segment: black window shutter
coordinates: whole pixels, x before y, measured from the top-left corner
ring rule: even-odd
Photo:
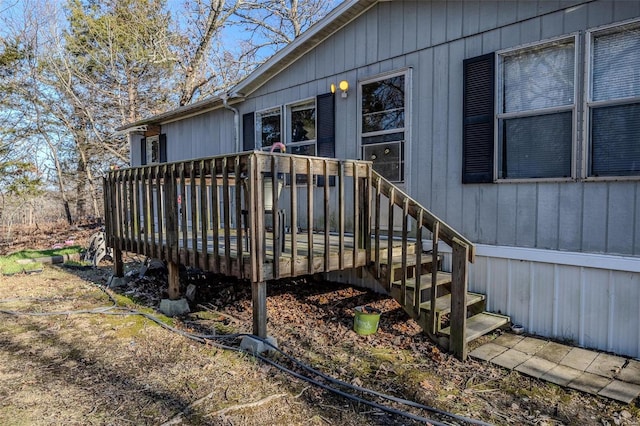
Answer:
[[[243,115],[243,151],[251,151],[255,149],[255,116],[253,112]]]
[[[140,154],[141,152],[141,160],[140,164],[143,165],[147,165],[146,138],[142,137],[140,144],[141,148]]]
[[[335,94],[331,93],[317,95],[316,104],[317,136],[317,156],[324,157],[335,158]],[[318,176],[317,181],[318,186],[324,186],[324,176]],[[335,185],[335,177],[330,177],[329,183],[330,187]]]
[[[166,134],[160,134],[159,137],[159,163],[163,163],[167,162],[167,139]]]
[[[492,183],[494,168],[494,127],[495,99],[495,52],[477,57],[463,60],[463,154],[462,183]]]

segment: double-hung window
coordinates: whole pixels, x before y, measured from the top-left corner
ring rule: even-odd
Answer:
[[[269,150],[274,143],[279,142],[283,142],[281,128],[282,130],[282,115],[280,106],[266,110],[261,111],[256,113],[256,134],[259,147],[263,149]]]
[[[588,175],[592,177],[633,176],[640,176],[640,24],[636,23],[631,25],[619,26],[595,32],[588,33],[588,51],[590,55],[587,101],[588,124],[589,134]]]
[[[158,163],[160,159],[159,156],[159,136],[152,136],[146,138],[146,164],[151,164]]]
[[[287,132],[286,144],[287,152],[294,154],[316,156],[316,105],[315,98],[311,100],[299,103],[293,104],[287,106],[287,118],[286,122]]]
[[[575,121],[576,91],[575,79],[576,69],[576,60],[575,37],[561,40],[498,54],[498,112],[496,116],[496,145],[497,175],[498,179],[530,179],[569,178],[574,174],[573,155]]]
[[[404,181],[404,143],[406,139],[407,127],[406,119],[408,111],[407,93],[408,75],[405,71],[398,74],[384,77],[361,83],[361,128],[362,158],[373,162],[374,169],[390,181],[399,183]]]

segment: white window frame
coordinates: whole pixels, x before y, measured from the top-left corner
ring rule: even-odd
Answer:
[[[366,160],[363,155],[364,147],[371,144],[362,144],[363,137],[378,136],[380,135],[404,132],[404,139],[400,142],[403,155],[402,162],[404,171],[402,176],[403,180],[399,182],[394,182],[409,188],[411,173],[410,168],[409,153],[411,149],[412,121],[412,94],[413,90],[412,77],[412,68],[409,67],[378,74],[374,76],[358,81],[357,106],[357,123],[358,145],[359,158]],[[363,133],[362,124],[362,89],[364,85],[391,78],[402,75],[405,79],[404,120],[404,127],[388,130]]]
[[[283,143],[285,143],[288,153],[290,147],[313,145],[314,147],[314,155],[317,155],[317,134],[318,130],[317,121],[317,105],[316,98],[313,97],[290,103],[285,105],[284,130],[284,139]],[[313,104],[313,108],[315,112],[315,119],[314,123],[315,129],[315,134],[314,138],[305,141],[295,142],[291,140],[292,127],[293,123],[291,118],[293,110],[297,107],[305,106],[305,105]]]
[[[271,114],[279,113],[280,119],[280,140],[275,142],[280,142],[284,143],[283,138],[284,135],[283,134],[284,129],[283,122],[283,115],[282,106],[273,106],[275,107],[266,108],[255,112],[255,128],[256,148],[263,150],[270,150],[271,146],[262,147],[262,117]]]
[[[593,42],[594,38],[600,35],[615,33],[630,27],[640,28],[640,18],[624,21],[589,29],[586,32],[585,62],[586,62],[585,80],[584,85],[585,89],[584,104],[583,132],[584,136],[584,153],[581,164],[583,172],[581,177],[587,181],[606,181],[639,180],[640,176],[591,176],[591,165],[592,161],[591,148],[592,144],[591,125],[591,110],[599,107],[612,106],[618,106],[636,103],[640,103],[640,96],[622,98],[618,98],[613,100],[595,101],[592,100],[593,92],[593,63],[594,59],[593,50]]]
[[[146,165],[153,164],[158,164],[160,161],[160,152],[159,139],[159,135],[155,135],[153,136],[149,136],[145,138],[146,150],[145,154],[146,156]],[[153,157],[154,147],[155,147],[156,158],[154,162]]]
[[[494,183],[539,182],[565,182],[575,180],[577,173],[576,161],[578,150],[578,105],[580,105],[580,63],[579,32],[535,42],[497,51],[495,56],[496,64],[495,88],[494,141]],[[499,127],[501,120],[516,118],[533,117],[558,113],[572,111],[571,173],[569,177],[539,178],[500,178],[501,160],[500,156],[501,132]],[[572,105],[508,113],[503,113],[504,91],[504,75],[503,58],[525,51],[542,49],[564,43],[572,40],[574,44],[574,96]]]

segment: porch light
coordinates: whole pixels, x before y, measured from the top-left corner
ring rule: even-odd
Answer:
[[[346,98],[347,96],[347,92],[349,88],[349,84],[348,81],[344,80],[343,80],[339,82],[339,87],[342,92],[341,96],[342,98]]]

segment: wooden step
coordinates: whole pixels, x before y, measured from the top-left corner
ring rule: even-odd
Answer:
[[[440,297],[436,298],[436,304],[435,309],[438,316],[444,315],[451,312],[451,294],[447,294]],[[485,301],[485,295],[476,293],[467,292],[466,302],[467,306],[471,306],[479,302]],[[431,301],[426,301],[428,302],[424,302],[420,305],[421,311],[429,312],[431,309]]]
[[[420,275],[420,289],[423,290],[431,288],[432,280],[432,274],[430,273]],[[437,284],[438,286],[447,284],[451,283],[451,273],[439,271],[437,273]],[[415,286],[415,277],[406,279],[406,288],[412,290]],[[400,288],[402,284],[401,280],[392,282],[392,287],[396,287]]]
[[[482,312],[467,319],[466,324],[466,339],[467,343],[492,331],[510,322],[510,317],[498,314],[486,312]],[[450,336],[450,326],[441,330],[440,333],[445,335]]]

